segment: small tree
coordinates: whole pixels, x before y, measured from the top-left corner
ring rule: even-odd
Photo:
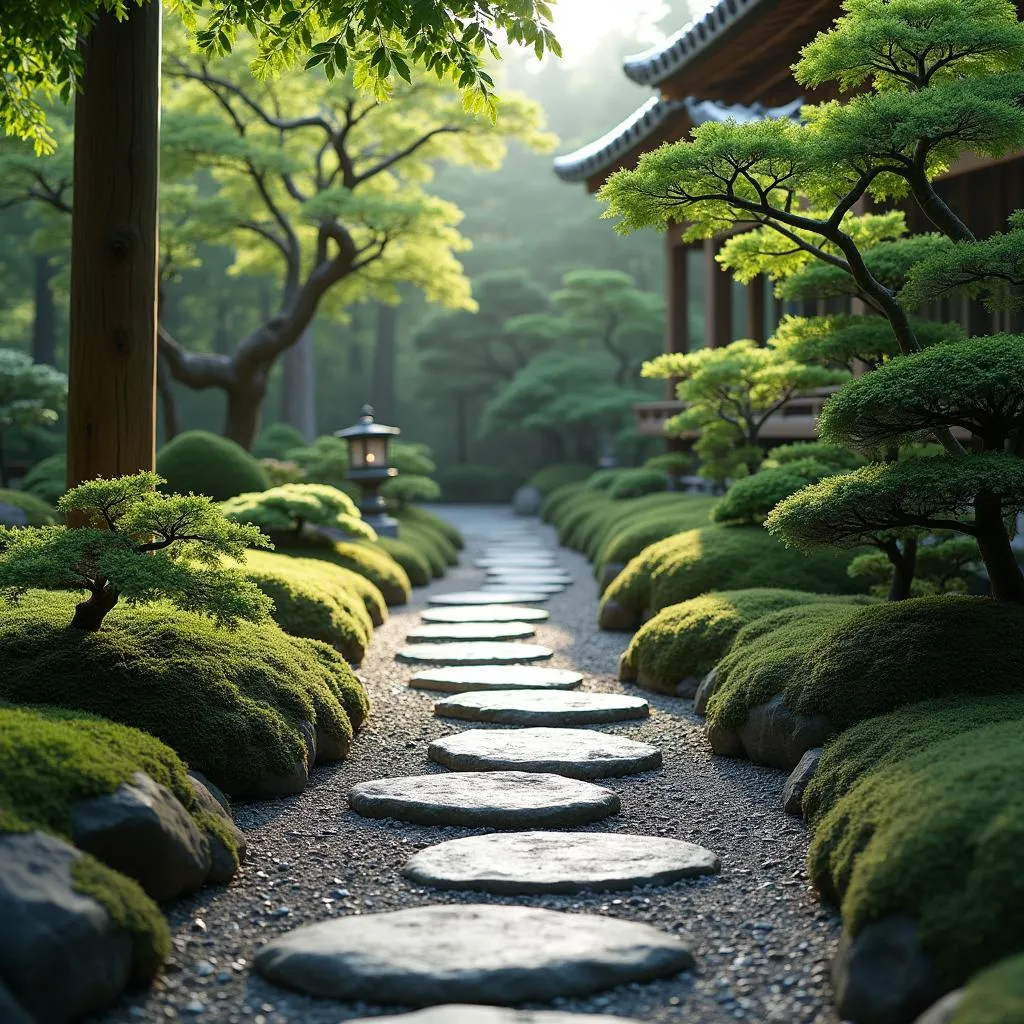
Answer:
[[[265,532],[285,546],[299,537],[307,526],[326,527],[370,540],[376,540],[376,533],[362,518],[352,499],[345,493],[332,486],[316,483],[291,483],[260,492],[243,494],[222,503],[220,507],[225,517],[235,523],[248,524]]]
[[[267,617],[272,603],[236,569],[222,566],[223,557],[244,561],[246,548],[271,546],[257,527],[229,522],[209,497],[193,495],[165,495],[154,490],[163,480],[156,473],[146,472],[111,480],[97,479],[75,487],[58,500],[58,510],[84,524],[80,527],[0,528],[0,595],[14,603],[29,589],[86,590],[89,598],[78,604],[70,627],[95,632],[120,599],[135,604],[167,599],[181,609],[208,614],[227,626],[240,620],[259,621]]]
[[[679,434],[693,429],[702,432],[694,448],[707,464],[700,472],[715,479],[724,479],[741,467],[750,473],[756,472],[763,459],[759,434],[767,419],[797,393],[840,383],[848,379],[848,372],[799,363],[770,348],[761,348],[754,341],[740,340],[723,347],[699,350],[691,353],[667,353],[644,364],[642,374],[647,378],[678,379],[677,394],[685,406],[684,411],[671,419],[666,426],[667,433]]]
[[[54,423],[65,405],[67,393],[67,377],[48,365],[35,363],[25,354],[9,349],[0,349],[0,487],[7,487],[9,483],[8,469],[5,456],[7,432],[12,429],[22,429]]]

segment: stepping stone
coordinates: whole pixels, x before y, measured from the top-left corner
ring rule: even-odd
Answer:
[[[503,691],[467,693],[449,697],[435,704],[434,713],[438,716],[505,725],[548,726],[576,726],[647,718],[650,711],[648,701],[642,698],[618,694],[525,690],[507,692]]]
[[[403,874],[416,883],[442,889],[463,889],[505,895],[621,890],[644,885],[666,885],[681,879],[717,872],[721,866],[715,853],[694,844],[666,838],[631,834],[531,831],[471,836],[434,845],[415,853],[403,868]]]
[[[525,572],[515,571],[505,572],[488,570],[484,583],[490,585],[498,583],[504,586],[513,586],[525,589],[531,589],[535,586],[557,585],[564,586],[573,583],[573,577],[565,573],[551,572]]]
[[[525,622],[512,621],[503,623],[474,622],[451,624],[429,624],[416,627],[408,633],[406,639],[412,643],[432,643],[466,641],[505,641],[527,639],[535,635],[536,631],[535,627]]]
[[[578,779],[590,779],[630,775],[658,768],[662,763],[662,754],[658,748],[619,736],[586,730],[555,728],[525,728],[518,730],[475,729],[431,741],[427,752],[430,759],[454,771],[487,771],[491,770],[554,773]]]
[[[408,681],[411,687],[451,693],[460,693],[469,691],[514,690],[570,690],[579,687],[583,680],[582,674],[573,670],[534,666],[514,665],[510,666],[457,666],[419,671]]]
[[[358,814],[372,818],[389,818],[413,824],[479,826],[511,829],[576,825],[594,822],[619,812],[621,806],[617,794],[607,788],[557,775],[513,772],[491,772],[441,773],[376,780],[358,784],[348,791],[348,806]]]
[[[522,591],[511,589],[498,594],[481,590],[458,592],[434,595],[429,598],[429,604],[435,606],[476,605],[499,604],[523,604],[542,603],[548,599],[548,595],[544,593]]]
[[[412,664],[428,663],[442,665],[508,665],[546,660],[552,657],[552,648],[537,644],[505,642],[469,642],[414,644],[400,649],[395,656],[397,661]]]
[[[481,588],[481,592],[492,594],[516,594],[521,600],[522,596],[521,591],[527,587],[531,593],[539,595],[543,598],[565,591],[567,583],[537,583],[524,581],[520,582],[508,581],[510,582],[487,581]]]
[[[485,573],[488,578],[497,577],[518,577],[544,579],[550,582],[565,581],[571,581],[574,577],[567,571],[557,566],[545,567],[530,567],[501,566],[486,568]]]
[[[443,608],[428,608],[421,613],[421,618],[424,622],[437,623],[492,622],[490,623],[519,622],[533,623],[546,621],[550,614],[547,610],[523,606],[493,605],[484,605]]]
[[[568,1013],[557,1011],[536,1011],[463,1004],[448,1004],[401,1015],[358,1019],[350,1024],[642,1024],[637,1020],[614,1016]]]
[[[270,941],[255,955],[254,966],[265,979],[309,995],[343,1000],[423,1006],[461,1001],[494,1005],[509,1005],[588,995],[623,984],[669,976],[694,965],[692,956],[676,935],[639,923],[595,915],[566,913],[527,907],[466,904],[451,906],[426,906],[385,913],[342,917],[304,926]]]
[[[557,567],[557,563],[554,557],[548,555],[530,554],[518,555],[505,554],[487,556],[479,558],[474,563],[477,568],[538,568]]]

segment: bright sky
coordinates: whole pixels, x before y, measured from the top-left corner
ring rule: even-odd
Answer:
[[[564,51],[565,58],[569,63],[585,58],[607,34],[636,34],[651,46],[662,38],[653,24],[668,11],[662,0],[556,0],[554,8],[554,28]],[[691,18],[700,16],[715,4],[718,0],[690,0]],[[681,29],[681,25],[669,26],[670,31]]]

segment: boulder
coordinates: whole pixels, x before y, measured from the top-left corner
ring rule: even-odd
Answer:
[[[33,1021],[2,982],[0,982],[0,1020],[7,1024],[34,1024]]]
[[[540,512],[545,497],[537,488],[530,486],[522,486],[515,492],[512,503],[514,514],[521,516],[537,516]]]
[[[618,677],[621,682],[637,682],[638,678],[638,672],[635,666],[627,657],[627,652],[623,652],[619,659],[618,668]]]
[[[225,805],[221,801],[225,799],[222,794],[212,792],[208,785],[198,778],[198,773],[190,773],[190,781],[198,803],[201,809],[219,820],[231,836],[237,851],[237,862],[231,851],[218,833],[212,830],[207,830],[207,838],[210,846],[211,860],[211,867],[206,879],[206,884],[225,884],[233,878],[239,865],[244,862],[247,846],[244,834],[235,824]]]
[[[618,562],[606,562],[601,569],[597,581],[599,594],[603,594],[606,589],[625,568],[626,563]]]
[[[231,816],[231,807],[228,798],[221,789],[214,784],[201,772],[190,769],[187,774],[192,782],[199,785],[193,787],[199,799],[203,799],[199,794],[199,786],[205,791],[205,795],[212,797],[229,817]]]
[[[782,793],[782,804],[785,812],[796,817],[802,817],[802,802],[804,794],[816,770],[823,752],[823,747],[815,747],[805,752],[787,780]]]
[[[950,1024],[959,1008],[964,996],[964,989],[956,989],[949,993],[938,1001],[916,1020],[914,1024]]]
[[[714,693],[718,683],[719,672],[717,664],[705,675],[698,685],[694,695],[694,713],[705,716],[708,702]]]
[[[347,737],[331,733],[323,729],[318,725],[315,731],[315,742],[317,753],[317,764],[321,764],[340,761],[346,758],[350,750],[351,742]]]
[[[750,709],[744,722],[737,726],[736,730],[747,756],[756,763],[791,771],[799,762],[805,752],[821,745],[835,730],[830,721],[822,715],[802,716],[794,713],[786,706],[782,695],[778,694],[769,701]]]
[[[72,806],[72,837],[75,845],[114,869],[136,880],[153,900],[162,901],[200,888],[210,872],[212,861],[209,841],[189,813],[171,791],[143,772],[135,772],[132,778],[107,795],[78,801]]]
[[[626,632],[634,632],[642,622],[639,614],[626,608],[614,600],[604,600],[601,605],[599,615],[599,627],[604,630]]]
[[[868,924],[855,938],[843,933],[833,965],[833,982],[838,1013],[842,1019],[855,1021],[859,1024],[906,1024],[934,1003],[942,992],[932,961],[920,947],[916,922],[908,916],[897,915]]]
[[[705,735],[715,755],[734,758],[744,758],[746,754],[743,744],[735,728],[711,723],[706,723],[705,728]]]
[[[254,799],[274,799],[298,794],[304,791],[308,782],[309,766],[304,758],[297,762],[290,771],[283,773],[267,773],[251,780],[248,784],[233,791],[232,796],[236,798]]]
[[[131,936],[113,920],[99,901],[74,890],[72,870],[84,854],[59,838],[42,832],[0,833],[0,989],[33,1020],[45,1024],[63,1024],[96,1011],[111,1003],[132,980],[133,952]],[[18,1022],[18,1016],[0,1008],[4,1022]]]
[[[678,697],[687,698],[694,698],[703,679],[693,676],[687,676],[676,683],[674,690],[674,695]]]

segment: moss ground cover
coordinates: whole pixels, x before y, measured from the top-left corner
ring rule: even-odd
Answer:
[[[433,564],[423,552],[402,538],[379,537],[376,544],[364,546],[386,557],[401,569],[410,586],[426,586],[434,577],[435,566],[443,573],[443,566],[438,558]]]
[[[559,463],[545,467],[534,474],[527,482],[527,486],[536,488],[541,494],[546,496],[556,489],[567,484],[585,481],[593,472],[593,467],[585,464],[577,463]]]
[[[157,472],[167,480],[165,488],[169,493],[190,493],[205,494],[219,501],[247,492],[261,491],[270,487],[269,479],[259,461],[232,440],[204,431],[188,431],[179,435],[162,447],[157,457]]]
[[[708,525],[710,514],[716,500],[708,496],[686,495],[681,502],[675,503],[649,498],[629,516],[618,522],[608,533],[595,556],[598,572],[607,564],[626,564],[650,545],[678,533]]]
[[[456,527],[441,516],[429,509],[416,505],[407,505],[396,514],[401,522],[427,526],[443,534],[458,551],[463,549],[465,543],[462,534]]]
[[[410,578],[405,569],[388,551],[380,539],[374,543],[350,541],[335,542],[325,538],[303,538],[302,546],[290,548],[277,548],[277,553],[298,557],[321,560],[346,569],[363,577],[372,583],[382,595],[388,606],[408,604],[411,590]],[[430,571],[428,566],[417,561],[424,574]]]
[[[951,1019],[950,1024],[1024,1024],[1024,954],[1007,959],[977,975],[967,986],[962,1001]]]

